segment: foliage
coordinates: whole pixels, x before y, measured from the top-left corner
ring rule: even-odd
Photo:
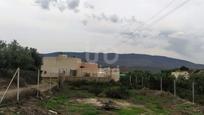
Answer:
[[[127,99],[129,96],[129,92],[127,88],[123,86],[124,87],[120,86],[115,86],[117,87],[111,87],[106,90],[105,93],[107,97],[119,99]]]
[[[75,103],[71,101],[65,96],[58,96],[51,98],[47,100],[43,101],[40,103],[43,108],[44,106],[44,108],[53,110],[57,111],[57,110],[59,111],[60,109],[64,109],[63,113],[66,114],[64,113],[70,114],[75,113],[75,114],[77,113],[83,115],[95,115],[99,113],[100,111],[94,106],[88,104],[78,103],[75,102]]]
[[[27,70],[35,70],[41,66],[42,62],[41,56],[40,55],[37,51],[36,49],[32,48],[24,47],[22,46],[15,40],[10,43],[6,43],[6,42],[0,40],[0,68],[13,69],[15,69],[19,67],[22,69]]]
[[[46,108],[49,109],[56,109],[60,107],[60,105],[62,105],[66,102],[64,101],[68,101],[67,100],[65,96],[56,96],[58,97],[54,97],[48,100],[44,101],[42,101],[41,105]]]
[[[37,78],[38,74],[37,76],[37,71],[22,70],[20,70],[20,84],[21,86],[25,86],[27,84],[36,84],[37,82]],[[16,70],[8,69],[0,69],[0,78],[9,79],[9,80],[13,77],[13,73],[14,74]],[[14,80],[15,83],[17,80]]]
[[[181,69],[179,70],[183,71],[187,71],[191,70],[187,67],[183,66],[179,68]]]
[[[95,94],[95,96],[97,96],[104,92],[105,90],[113,86],[117,86],[120,85],[116,83],[111,81],[108,83],[103,82],[99,82],[83,81],[76,81],[74,82],[69,82],[70,85],[72,85],[72,89],[85,90],[91,93]]]
[[[0,40],[0,77],[3,78],[8,78],[10,79],[13,75],[18,67],[20,68],[20,82],[22,86],[26,85],[27,83],[30,84],[36,84],[37,82],[37,70],[42,64],[42,59],[40,55],[37,51],[36,49],[32,48],[24,47],[22,46],[15,40],[9,43],[7,43],[3,41]]]
[[[131,107],[133,108],[126,108],[118,110],[117,113],[119,115],[140,115],[148,112],[143,108],[135,107]]]
[[[165,91],[173,93],[174,91],[174,80],[176,80],[176,92],[179,97],[192,101],[192,84],[194,81],[195,85],[195,102],[202,104],[204,104],[204,74],[201,69],[201,71],[194,71],[196,72],[191,71],[190,77],[191,78],[187,79],[182,76],[180,76],[176,79],[173,75],[172,77],[171,72],[174,70],[170,70],[166,71],[162,71],[159,73],[152,73],[144,71],[132,71],[126,74],[126,76],[121,77],[120,81],[123,86],[126,86],[132,89],[133,88],[140,89],[145,87],[146,88],[152,89],[155,90],[160,90],[160,81],[162,77],[162,89]],[[187,70],[189,69],[185,67],[181,67],[182,70]]]

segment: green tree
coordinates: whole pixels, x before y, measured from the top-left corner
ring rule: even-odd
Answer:
[[[22,69],[27,70],[35,70],[40,67],[42,63],[42,59],[40,55],[37,51],[36,49],[32,48],[24,47],[19,44],[16,40],[15,40],[10,43],[6,44],[4,41],[0,41],[0,68],[15,69],[19,67]]]

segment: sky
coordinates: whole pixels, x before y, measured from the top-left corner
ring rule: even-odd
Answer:
[[[0,0],[0,39],[9,42],[15,39],[22,45],[37,48],[39,52],[44,53],[59,51],[94,52],[102,52],[106,53],[110,52],[117,53],[130,53],[143,54],[158,55],[188,60],[196,63],[200,63],[204,64],[204,44],[204,0]]]

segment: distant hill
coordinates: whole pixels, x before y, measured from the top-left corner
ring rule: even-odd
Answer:
[[[119,55],[119,59],[112,65],[110,65],[104,62],[104,53],[88,53],[91,59],[93,59],[93,56],[97,54],[98,55],[98,59],[97,63],[101,65],[102,66],[115,66],[119,65],[121,69],[127,70],[132,69],[147,70],[156,71],[161,70],[178,68],[182,66],[185,66],[192,69],[204,69],[204,65],[200,64],[196,64],[188,61],[172,58],[161,56],[156,56],[140,54],[117,54]],[[81,60],[85,60],[86,54],[85,52],[53,52],[55,53],[42,54],[42,55],[47,57],[48,56],[50,57],[59,55],[60,54],[65,54],[73,57],[77,57],[83,59]],[[109,59],[113,59],[115,55],[114,53],[108,53],[108,57]]]

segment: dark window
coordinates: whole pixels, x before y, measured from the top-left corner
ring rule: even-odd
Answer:
[[[70,76],[77,76],[77,70],[70,70]]]

